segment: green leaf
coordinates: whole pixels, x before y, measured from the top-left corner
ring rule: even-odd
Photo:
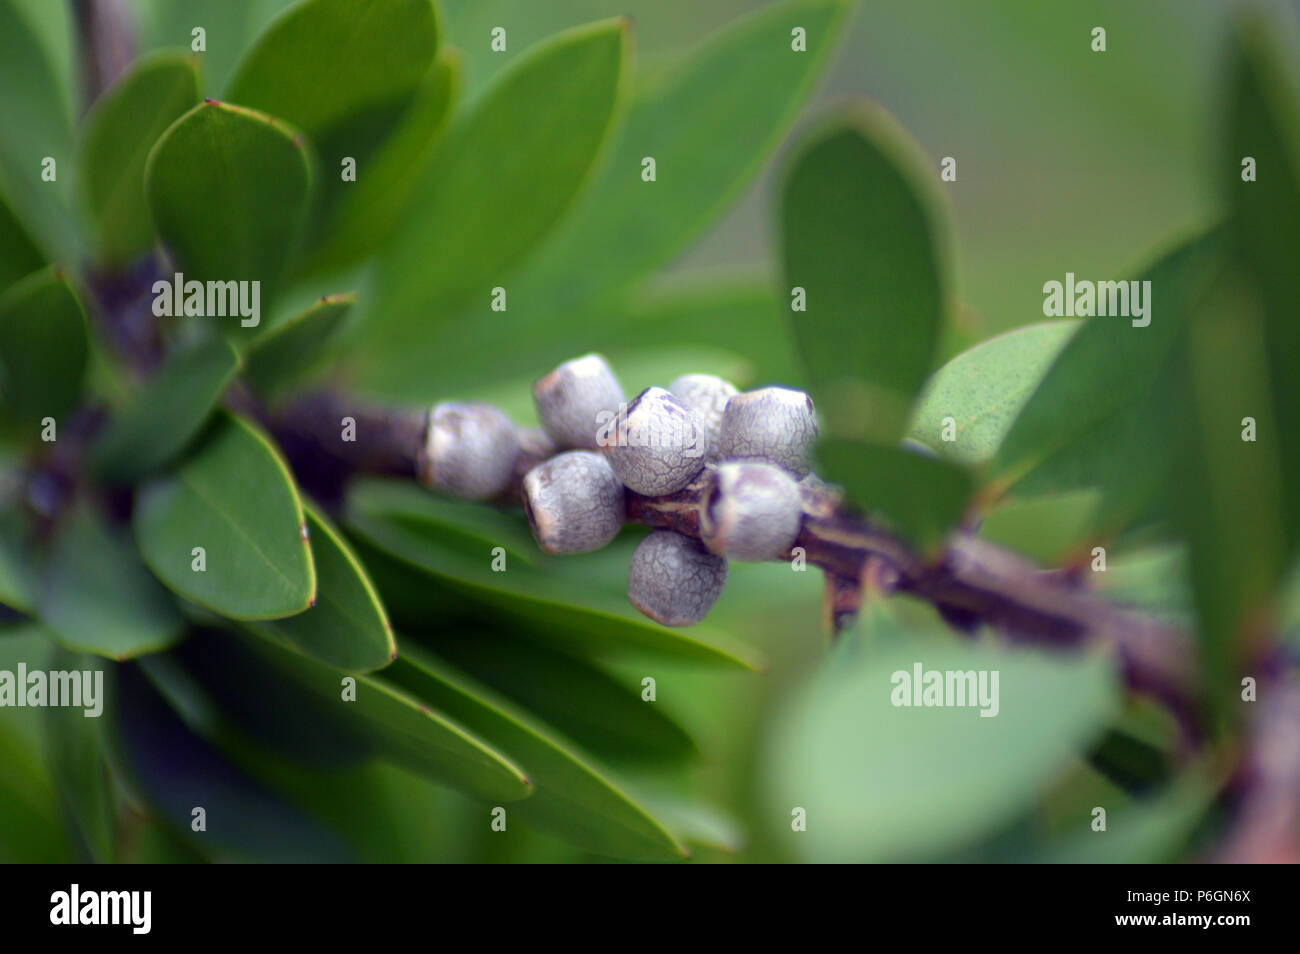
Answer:
[[[788,704],[770,741],[764,777],[773,779],[771,812],[788,825],[792,805],[807,810],[807,830],[791,836],[790,848],[804,859],[818,861],[916,860],[970,843],[1025,811],[1086,744],[1099,735],[1119,705],[1114,662],[1097,655],[1053,656],[985,644],[959,643],[941,631],[904,633],[878,603],[862,619],[868,643],[859,644],[848,638],[827,664]],[[919,664],[925,672],[990,673],[998,673],[997,715],[982,717],[992,707],[895,705]]]
[[[26,228],[17,216],[1,190],[0,193],[0,293],[25,276],[45,265],[45,257]]]
[[[369,109],[389,104],[409,94],[420,84],[434,58],[438,43],[438,23],[432,0],[370,0],[364,4],[350,0],[302,0],[271,24],[243,60],[228,87],[227,100],[279,117],[297,127],[314,140]]]
[[[657,705],[648,705],[642,700],[640,687],[623,684],[594,664],[513,636],[507,632],[477,625],[444,626],[429,641],[430,648],[472,677],[491,687],[571,738],[596,756],[612,762],[639,761],[665,762],[691,759],[699,754],[695,741]]]
[[[220,336],[200,341],[171,355],[153,379],[112,420],[94,446],[93,462],[105,478],[120,483],[129,482],[162,466],[182,451],[200,430],[240,367],[240,355]]]
[[[156,230],[172,255],[177,268],[192,281],[261,281],[261,303],[266,304],[296,243],[310,191],[310,172],[301,136],[280,121],[248,109],[207,100],[177,120],[157,142],[147,160],[145,175],[146,194]]]
[[[104,756],[100,718],[86,718],[86,710],[77,707],[58,706],[47,709],[47,750],[50,769],[55,785],[85,847],[88,858],[98,864],[114,861],[117,820],[113,793]],[[102,665],[96,660],[60,651],[52,660],[51,669],[55,671],[93,671]]]
[[[346,748],[359,744],[372,754],[485,799],[513,801],[529,798],[534,792],[531,781],[512,758],[501,753],[500,748],[459,717],[372,676],[356,675],[355,700],[343,699],[344,673],[269,642],[252,640],[244,642],[274,679],[253,676],[245,663],[240,678],[232,683],[235,696],[243,695],[238,684],[253,681],[273,684],[288,682],[308,698],[318,714],[316,719],[299,721],[297,747],[308,748],[340,743]],[[216,667],[211,664],[197,668],[201,678]],[[254,727],[270,715],[264,711],[249,724]],[[310,738],[314,727],[315,741],[305,746],[301,740]],[[231,659],[240,664],[242,654],[234,652]],[[233,696],[228,691],[225,698],[228,708]]]
[[[958,524],[975,489],[971,475],[959,466],[904,448],[871,444],[860,441],[829,438],[818,443],[816,454],[823,467],[817,472],[826,479],[842,485],[851,500],[870,511],[882,515],[918,547],[927,550],[939,544]]]
[[[1081,322],[1078,333],[1071,336],[1009,428],[990,466],[990,478],[1023,494],[1042,494],[1100,486],[1107,488],[1102,510],[1119,521],[1143,499],[1139,488],[1157,483],[1168,468],[1169,448],[1161,436],[1168,428],[1161,416],[1166,410],[1156,389],[1172,347],[1186,327],[1188,312],[1214,274],[1222,252],[1222,236],[1215,231],[1179,243],[1138,275],[1138,281],[1149,282],[1150,325],[1136,328],[1127,320],[1098,316]]]
[[[622,90],[628,41],[626,21],[611,20],[568,31],[525,55],[454,131],[433,161],[413,198],[405,221],[381,255],[367,310],[369,320],[365,370],[378,384],[400,372],[392,362],[404,362],[408,369],[437,352],[439,338],[460,325],[447,322],[442,330],[429,320],[435,305],[473,299],[487,309],[490,292],[504,272],[552,228],[585,181],[609,129]]]
[[[25,521],[17,510],[8,509],[0,513],[0,604],[27,613],[33,613],[37,600],[37,584],[32,570]]]
[[[755,651],[720,632],[703,625],[684,630],[668,629],[635,613],[626,601],[592,589],[582,578],[530,568],[527,562],[508,559],[508,572],[492,572],[492,546],[510,547],[511,537],[502,537],[497,543],[448,522],[435,507],[422,514],[385,514],[383,500],[370,498],[364,484],[350,495],[346,525],[359,539],[359,548],[391,611],[401,619],[428,605],[431,594],[441,591],[448,600],[468,600],[490,618],[525,627],[529,635],[602,654],[615,651],[646,650],[661,656],[684,658],[723,666],[756,669],[762,664]]]
[[[337,862],[350,860],[347,851],[337,838],[231,763],[219,750],[186,727],[135,665],[118,666],[115,676],[115,714],[108,732],[110,759],[116,773],[169,830],[207,858],[218,861]],[[195,807],[204,808],[206,830],[196,833],[192,828]]]
[[[827,433],[893,444],[903,435],[909,409],[934,365],[950,296],[948,227],[928,160],[896,121],[882,110],[861,108],[836,120],[805,145],[791,164],[782,192],[780,229],[783,246],[784,287],[806,290],[806,312],[791,311],[794,332]]]
[[[509,284],[517,303],[538,303],[555,316],[593,305],[603,294],[628,285],[669,261],[735,200],[775,150],[802,107],[833,50],[849,6],[842,0],[798,0],[772,5],[711,38],[681,64],[650,82],[640,81],[617,142],[573,216]],[[798,25],[806,30],[807,52],[791,50],[791,30]],[[641,180],[642,158],[656,158],[656,182]],[[545,316],[534,306],[515,321],[536,321]],[[573,269],[574,262],[600,262],[599,268]]]
[[[1187,773],[1167,789],[1156,795],[1108,814],[1106,832],[1099,833],[1082,826],[1079,832],[1046,847],[1043,854],[1029,859],[1038,863],[1069,864],[1142,864],[1167,863],[1177,860],[1197,825],[1212,807],[1215,790],[1200,773],[1193,771]]]
[[[251,342],[246,353],[246,375],[251,385],[264,396],[273,397],[315,363],[322,349],[340,327],[355,302],[354,295],[335,295],[324,297],[302,312],[268,329]]]
[[[165,589],[145,569],[127,535],[113,531],[83,505],[68,516],[53,543],[39,606],[39,616],[59,643],[69,649],[121,660],[161,650],[179,640],[184,623]]]
[[[403,644],[400,658],[386,674],[422,700],[457,719],[518,759],[538,789],[531,799],[510,808],[510,816],[600,854],[647,860],[680,860],[688,853],[663,825],[574,748],[500,698],[431,655]]]
[[[951,359],[932,376],[913,412],[908,435],[952,459],[969,464],[983,463],[993,456],[1025,405],[1061,351],[1082,326],[1082,322],[1060,321],[1033,324],[993,337]],[[952,418],[955,441],[943,440],[947,418]]]
[[[40,40],[11,0],[0,0],[0,191],[4,191],[48,255],[59,260],[73,261],[77,254],[76,224],[68,203],[68,185],[75,177],[71,117],[61,84]],[[43,159],[54,158],[58,177],[52,182],[42,181]]]
[[[326,272],[350,265],[379,250],[402,218],[412,194],[422,180],[451,115],[460,84],[460,59],[445,50],[395,121],[384,115],[377,123],[387,122],[367,150],[365,137],[349,132],[345,134],[352,148],[346,152],[332,141],[317,145],[323,162],[341,161],[341,156],[352,156],[358,165],[356,182],[326,176],[312,232],[313,247],[302,267],[305,272]]]
[[[384,608],[362,565],[331,524],[309,504],[305,509],[310,540],[317,576],[319,597],[315,605],[304,613],[266,625],[265,630],[325,664],[344,671],[367,671],[385,667],[396,655],[396,647]]]
[[[198,77],[194,58],[183,54],[169,53],[140,60],[98,99],[86,118],[81,153],[82,182],[87,206],[96,229],[101,258],[118,264],[151,246],[154,233],[144,192],[144,174],[146,159],[155,142],[172,123],[199,101]]]
[[[203,445],[175,471],[148,484],[138,493],[133,520],[136,538],[147,566],[174,592],[217,613],[236,619],[267,619],[293,615],[307,609],[316,598],[316,578],[300,500],[288,469],[268,440],[241,419],[223,413]],[[203,548],[204,571],[195,570],[197,546]]]
[[[24,441],[35,441],[43,417],[60,418],[76,404],[80,394],[89,351],[86,318],[78,296],[61,270],[51,267],[25,278],[0,296],[0,413],[19,429]]]
[[[1090,541],[1093,530],[1100,494],[1095,488],[1007,501],[998,505],[983,518],[978,532],[982,538],[1011,549],[1043,565],[1054,566],[1086,556],[1086,551],[1079,553],[1079,545]]]

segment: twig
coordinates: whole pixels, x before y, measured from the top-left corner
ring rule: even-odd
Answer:
[[[124,0],[74,0],[73,9],[81,54],[83,95],[83,111],[88,110],[94,102],[126,68],[134,57],[135,44],[130,17]]]

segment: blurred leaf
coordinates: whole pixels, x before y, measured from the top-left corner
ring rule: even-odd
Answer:
[[[190,281],[261,281],[261,304],[266,305],[295,245],[308,200],[310,174],[301,136],[273,117],[208,99],[175,122],[155,145],[147,161],[145,176],[146,193],[157,232],[168,248],[176,266]]]
[[[222,413],[203,445],[174,472],[157,479],[139,490],[133,517],[136,538],[146,563],[170,589],[201,606],[235,619],[266,619],[293,615],[306,609],[316,600],[316,579],[301,502],[286,466],[267,439],[241,419]],[[204,549],[205,570],[193,570],[196,546]]]
[[[250,343],[246,352],[246,376],[253,387],[264,396],[273,397],[305,371],[318,359],[323,348],[339,328],[355,301],[354,295],[333,295],[324,297],[302,312],[266,330]]]
[[[941,367],[929,380],[914,411],[908,430],[910,436],[947,457],[969,464],[983,463],[994,455],[1020,412],[1071,337],[1084,325],[1079,321],[1041,322],[993,337],[960,354]],[[942,440],[947,417],[954,418],[955,441]]]
[[[584,747],[594,755],[609,761],[680,761],[698,756],[698,750],[691,736],[657,705],[643,702],[639,687],[625,685],[595,665],[493,629],[466,622],[442,627],[429,646],[458,668],[519,704]]]
[[[626,21],[611,20],[568,31],[525,55],[449,136],[413,197],[405,221],[381,255],[370,301],[365,371],[377,386],[437,352],[438,329],[429,316],[439,314],[434,305],[473,299],[487,312],[490,291],[504,272],[550,230],[583,184],[605,139],[622,89],[628,39]]]
[[[1097,655],[1062,657],[955,641],[939,631],[908,633],[898,630],[883,607],[876,603],[860,624],[869,641],[859,646],[849,639],[790,703],[771,740],[765,770],[774,781],[771,810],[788,825],[792,806],[807,810],[807,830],[792,837],[792,846],[805,860],[856,861],[922,858],[942,850],[959,847],[993,831],[1031,804],[1083,745],[1096,738],[1117,707],[1117,680],[1113,662]],[[926,672],[991,673],[998,673],[998,715],[985,718],[978,707],[895,706],[892,700],[912,684],[916,665]]]
[[[110,758],[118,773],[172,831],[208,858],[221,861],[336,862],[349,860],[346,849],[335,837],[233,765],[212,746],[189,730],[133,665],[117,667],[115,683],[116,712],[110,735]],[[206,830],[193,831],[194,809],[204,809]]]
[[[363,567],[332,525],[312,505],[305,505],[305,512],[318,583],[318,600],[314,606],[296,616],[266,624],[265,629],[301,651],[325,664],[344,671],[367,671],[385,667],[396,656],[396,647],[383,606]]]
[[[68,185],[73,179],[73,132],[62,87],[39,39],[11,0],[0,0],[0,191],[4,191],[46,253],[56,259],[73,261],[77,251],[75,222],[67,203]],[[43,159],[52,157],[57,163],[57,179],[53,182],[42,181]]]
[[[367,110],[384,106],[411,93],[420,83],[433,60],[438,46],[438,23],[432,0],[373,0],[359,4],[352,0],[302,0],[268,26],[242,61],[229,86],[226,99],[285,120],[315,140]]]
[[[648,860],[680,860],[687,852],[660,823],[572,747],[508,703],[430,655],[403,643],[399,660],[384,674],[428,703],[458,719],[518,759],[538,789],[531,799],[509,808],[507,818],[521,820],[600,854]]]
[[[849,5],[841,0],[797,0],[774,4],[719,33],[656,82],[639,82],[628,115],[600,172],[570,218],[509,285],[517,301],[538,303],[556,318],[593,304],[604,294],[629,284],[669,261],[726,209],[760,170],[798,114],[834,48]],[[791,33],[795,25],[806,29],[807,52],[791,50]],[[656,182],[641,180],[642,158],[656,159]],[[599,262],[599,267],[574,269],[574,262]],[[521,313],[531,321],[544,317],[537,309]]]
[[[313,247],[303,268],[307,272],[324,272],[350,265],[377,251],[398,224],[433,155],[449,119],[460,84],[460,59],[445,50],[395,120],[386,115],[376,122],[387,123],[381,134],[367,138],[349,130],[345,135],[350,151],[342,151],[343,143],[324,142],[316,148],[326,165],[347,155],[356,160],[356,182],[345,182],[331,175],[324,176],[318,212],[313,227]]]
[[[925,551],[937,545],[958,525],[973,491],[973,480],[965,470],[954,464],[903,448],[832,438],[819,441],[815,452],[823,468],[817,472],[825,479],[843,485],[850,499],[867,510],[884,515],[903,535]]]
[[[1151,324],[1134,328],[1129,320],[1098,317],[1082,322],[1079,332],[1072,336],[1013,422],[990,465],[990,478],[1024,496],[1095,487],[1102,488],[1103,497],[1094,521],[1117,529],[1138,513],[1167,473],[1171,454],[1162,375],[1172,347],[1186,328],[1188,314],[1221,260],[1222,236],[1215,231],[1181,242],[1140,273],[1137,280],[1151,283],[1147,302]]]
[[[65,274],[57,268],[49,268],[24,278],[0,296],[0,413],[19,428],[23,442],[35,442],[42,419],[47,416],[58,419],[75,405],[80,393],[87,362],[88,338],[86,319],[80,300]]]
[[[48,762],[54,783],[84,845],[89,859],[97,863],[114,861],[117,821],[114,797],[103,752],[102,719],[88,716],[83,708],[54,706],[47,709],[47,740]],[[57,671],[92,671],[104,665],[98,659],[61,652],[52,659],[51,669]]]
[[[24,519],[15,509],[0,511],[0,603],[26,613],[33,613],[36,603],[37,584],[32,569],[32,558],[28,551],[27,530]]]
[[[1186,549],[1174,546],[1162,546],[1109,558],[1106,572],[1093,575],[1098,594],[1110,601],[1139,608],[1146,613],[1162,617],[1180,626],[1191,628],[1194,624],[1192,595],[1189,582],[1189,570]]]
[[[1016,551],[1032,560],[1045,565],[1059,565],[1068,557],[1081,556],[1075,550],[1082,544],[1089,541],[1100,496],[1097,490],[1091,489],[1002,502],[983,517],[979,530],[980,537]]]
[[[146,159],[155,142],[173,122],[199,102],[197,67],[193,58],[179,53],[169,53],[139,60],[99,98],[85,120],[80,163],[87,206],[96,229],[100,253],[108,262],[122,262],[150,247],[153,240],[153,227],[144,193],[144,174]]]
[[[673,793],[657,792],[641,795],[641,800],[680,840],[715,851],[734,853],[740,852],[745,846],[745,837],[736,820],[719,810]]]
[[[62,646],[78,652],[87,652],[119,660],[161,650],[179,640],[184,624],[165,589],[148,573],[127,536],[109,528],[83,504],[67,517],[53,542],[39,605],[39,617]]]
[[[225,339],[218,336],[197,342],[171,355],[155,376],[109,423],[97,440],[92,453],[95,465],[104,477],[118,483],[127,483],[162,466],[182,451],[200,430],[240,367],[240,357]]]
[[[947,222],[927,158],[898,123],[881,109],[861,108],[839,118],[812,138],[793,161],[784,185],[780,222],[784,260],[784,289],[804,288],[807,312],[792,311],[791,320],[811,387],[828,434],[892,444],[903,436],[908,411],[933,366],[951,292]]]
[[[362,539],[362,555],[378,581],[382,574],[371,565],[375,551],[389,556],[385,570],[411,581],[411,571],[427,582],[421,587],[425,594],[438,591],[428,586],[436,580],[458,599],[468,599],[489,617],[526,625],[529,634],[605,652],[634,649],[740,668],[757,668],[756,653],[706,625],[675,631],[638,616],[625,602],[611,600],[575,579],[531,569],[520,561],[508,562],[508,572],[492,572],[493,556],[489,542],[445,524],[434,509],[422,516],[384,514],[381,501],[369,499],[363,486],[350,496],[346,526]],[[396,612],[382,581],[379,586],[391,611]]]
[[[25,276],[45,265],[45,257],[24,225],[18,218],[2,191],[0,191],[0,293]]]
[[[319,749],[337,738],[346,748],[360,744],[376,757],[388,759],[423,775],[452,785],[484,799],[512,801],[531,797],[531,781],[512,756],[504,755],[496,744],[459,717],[372,676],[346,674],[293,651],[260,640],[245,643],[277,679],[254,679],[262,683],[286,682],[309,695],[319,716],[317,720],[300,720],[296,732],[299,739],[308,738],[314,723],[318,739],[310,745]],[[249,677],[250,669],[245,665],[233,682],[227,675],[227,683],[235,691],[225,693],[226,705],[242,694],[238,685]],[[344,679],[355,679],[355,701],[343,699]],[[247,720],[251,728],[273,715],[263,704],[260,719]],[[204,666],[198,670],[206,674],[216,667]],[[251,702],[240,701],[246,711]]]

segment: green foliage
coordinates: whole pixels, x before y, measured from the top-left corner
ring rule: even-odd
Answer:
[[[851,0],[781,0],[670,53],[646,40],[683,9],[572,26],[558,10],[592,5],[420,0],[139,0],[128,5],[146,49],[86,111],[71,102],[83,72],[67,5],[0,0],[0,665],[105,671],[104,720],[71,709],[0,709],[0,861],[681,860],[743,850],[752,859],[1126,861],[1178,860],[1216,818],[1243,716],[1237,688],[1274,639],[1300,640],[1300,330],[1300,100],[1281,29],[1254,14],[1235,19],[1216,163],[1224,222],[1203,221],[1132,276],[1151,283],[1156,308],[1149,328],[1110,318],[1026,323],[1028,310],[983,316],[957,299],[997,279],[960,273],[950,236],[978,231],[959,189],[996,190],[998,172],[963,156],[962,182],[941,182],[933,162],[884,108],[856,99],[802,120],[848,21]],[[1197,632],[1204,660],[1210,744],[1204,760],[1176,765],[1180,726],[1153,702],[1120,697],[1116,660],[1097,652],[1031,653],[984,631],[965,639],[916,602],[869,592],[861,620],[827,655],[816,631],[820,581],[781,565],[739,567],[708,623],[672,630],[636,614],[626,599],[628,557],[644,532],[630,527],[604,552],[562,559],[540,553],[518,511],[435,498],[408,478],[330,484],[329,446],[297,447],[277,416],[309,379],[410,400],[486,399],[531,425],[530,383],[555,363],[595,349],[609,356],[629,396],[688,371],[811,390],[824,428],[815,468],[867,516],[934,560],[959,526],[1051,566],[1086,567],[1093,546],[1108,547],[1108,568],[1085,578],[1101,598]],[[241,331],[238,317],[159,316],[149,305],[174,271],[201,282],[260,281],[262,324]],[[1000,676],[996,719],[967,707],[893,705],[893,674],[917,666]],[[725,216],[755,179],[772,217],[770,264],[688,271],[682,255],[753,227],[752,202]],[[1094,804],[1115,807],[1104,841],[1085,828]],[[1096,84],[1127,100],[1134,88],[1114,69]],[[1018,3],[1014,14],[1046,36],[1046,12]],[[867,84],[911,121],[916,103]],[[507,51],[486,46],[498,21],[511,31]],[[870,35],[901,13],[872,11]],[[496,832],[490,810],[504,804],[510,824]],[[807,831],[791,830],[792,807],[806,811]],[[1085,222],[1060,228],[1084,248]],[[1022,146],[998,129],[999,156]],[[1028,258],[1055,262],[1025,237]],[[374,438],[359,410],[358,445]]]

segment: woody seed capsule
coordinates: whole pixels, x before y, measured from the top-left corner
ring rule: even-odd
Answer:
[[[621,528],[625,514],[624,489],[602,455],[588,451],[570,451],[548,459],[528,472],[522,483],[523,504],[535,539],[544,552],[555,554],[575,554],[599,549],[613,540]]]
[[[737,388],[729,382],[719,377],[703,374],[688,374],[679,377],[670,384],[669,391],[682,403],[696,412],[704,429],[707,446],[704,459],[708,462],[717,462],[722,418],[729,400],[739,393]]]
[[[562,448],[596,449],[602,425],[616,415],[624,400],[622,388],[602,356],[589,354],[562,364],[535,383],[533,393],[539,420],[546,433]]]
[[[744,561],[764,561],[781,559],[792,547],[799,533],[802,517],[801,493],[798,484],[785,470],[767,463],[722,463],[718,468],[715,487],[700,514],[700,538],[713,553]]]
[[[799,479],[809,473],[809,456],[818,432],[817,418],[811,397],[803,391],[777,387],[769,387],[737,395],[728,401],[721,425],[719,441],[719,458],[724,461],[735,460],[764,461],[784,468]]]
[[[426,487],[460,498],[478,500],[489,499],[501,493],[511,480],[520,445],[517,429],[505,414],[491,405],[472,403],[444,403],[433,406],[428,415],[424,444],[419,457],[419,478]]]
[[[615,474],[629,489],[647,496],[657,496],[675,492],[686,486],[703,468],[706,445],[703,429],[695,413],[662,388],[652,387],[642,392],[616,421],[608,436],[602,438],[603,450]]]
[[[645,615],[667,626],[687,626],[703,620],[720,595],[728,575],[728,564],[725,558],[711,554],[695,540],[669,530],[656,530],[643,539],[632,555],[629,569],[628,596],[633,605]]]

